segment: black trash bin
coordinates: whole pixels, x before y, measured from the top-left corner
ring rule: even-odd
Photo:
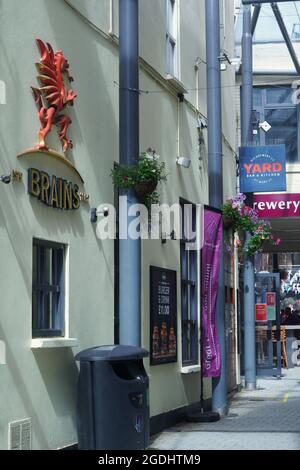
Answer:
[[[148,356],[148,352],[144,349],[132,346],[113,345],[96,347],[85,350],[77,354],[75,359],[80,362],[80,370],[78,382],[77,413],[77,420],[78,442],[79,449],[96,450],[142,450],[147,448],[149,444],[149,380],[143,364],[143,358]]]

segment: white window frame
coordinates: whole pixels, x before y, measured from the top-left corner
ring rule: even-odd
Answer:
[[[166,0],[166,70],[167,74],[179,79],[179,0]]]

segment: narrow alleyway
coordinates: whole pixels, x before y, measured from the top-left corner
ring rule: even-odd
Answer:
[[[242,391],[235,396],[231,404],[228,416],[217,423],[200,424],[184,423],[169,429],[153,438],[151,446],[152,449],[165,449],[173,450],[177,449],[212,450],[300,450],[300,366],[287,371],[283,371],[284,377],[280,380],[273,378],[266,378],[258,379],[258,389],[252,392]]]

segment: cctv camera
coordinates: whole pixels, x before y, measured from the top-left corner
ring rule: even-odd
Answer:
[[[11,176],[10,174],[8,175],[2,175],[0,178],[3,183],[8,184],[11,182]]]
[[[108,207],[104,207],[101,211],[104,217],[108,217],[109,213],[109,209]]]
[[[91,211],[91,217],[90,219],[92,223],[93,223],[97,222],[99,214],[100,215],[107,217],[109,216],[109,209],[108,207],[104,207],[98,210],[97,208],[92,208]]]
[[[189,168],[191,164],[191,159],[190,159],[187,157],[178,157],[177,159],[177,163],[178,165],[183,167],[185,168]]]

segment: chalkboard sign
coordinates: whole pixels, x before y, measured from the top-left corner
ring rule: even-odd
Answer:
[[[177,362],[177,295],[176,280],[177,272],[172,270],[150,266],[150,364],[155,365],[174,362]]]

